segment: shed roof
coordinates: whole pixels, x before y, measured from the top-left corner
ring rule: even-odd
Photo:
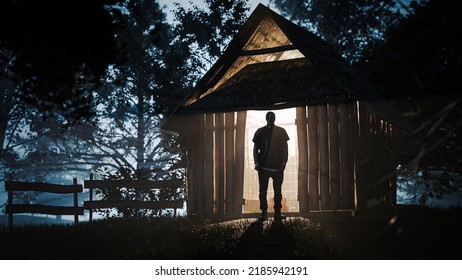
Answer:
[[[203,77],[198,82],[192,92],[188,95],[180,106],[177,112],[181,114],[204,112],[219,112],[258,109],[276,109],[320,103],[354,100],[361,101],[378,115],[404,128],[405,124],[402,119],[395,111],[359,73],[342,58],[336,50],[323,40],[305,29],[296,25],[263,5],[259,4],[225,50],[223,54]]]

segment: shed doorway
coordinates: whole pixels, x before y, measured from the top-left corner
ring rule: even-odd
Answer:
[[[298,193],[298,159],[297,136],[297,129],[295,124],[296,112],[295,108],[278,110],[272,110],[276,116],[275,124],[285,129],[289,135],[288,148],[289,156],[284,175],[284,181],[282,186],[283,202],[282,212],[299,212]],[[259,205],[258,192],[259,188],[257,171],[254,170],[253,149],[254,146],[252,140],[254,134],[258,128],[266,125],[265,118],[268,111],[247,111],[245,139],[244,172],[243,213],[260,213]],[[272,181],[271,179],[268,188],[268,210],[273,211],[273,202],[274,192],[272,186]]]

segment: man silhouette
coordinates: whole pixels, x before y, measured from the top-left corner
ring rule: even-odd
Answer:
[[[259,192],[260,208],[262,212],[259,219],[262,221],[268,219],[267,210],[268,206],[267,201],[267,193],[269,178],[272,178],[273,182],[274,196],[274,217],[276,220],[285,219],[285,217],[281,215],[282,202],[282,194],[281,190],[283,179],[284,171],[288,158],[288,149],[287,142],[289,138],[286,131],[281,127],[274,125],[275,121],[275,114],[272,112],[267,112],[266,117],[267,125],[258,129],[255,134],[253,139],[254,145],[253,153],[255,165],[255,169],[258,171],[259,183]]]

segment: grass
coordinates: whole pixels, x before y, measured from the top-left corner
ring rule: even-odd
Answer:
[[[211,223],[206,220],[193,220],[185,218],[110,219],[75,225],[40,225],[16,227],[11,231],[0,229],[0,259],[246,259],[462,259],[462,240],[461,209],[430,209],[417,207],[383,208],[376,207],[353,216],[337,215],[335,213],[311,215],[306,218],[293,218],[282,221],[270,221],[263,223],[250,219],[227,223]]]

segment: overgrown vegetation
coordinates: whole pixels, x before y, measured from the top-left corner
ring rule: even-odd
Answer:
[[[206,220],[198,220],[187,218],[152,218],[114,219],[101,220],[91,223],[81,223],[75,226],[50,225],[17,227],[11,231],[0,229],[1,259],[460,259],[462,244],[460,237],[462,233],[462,226],[458,220],[462,209],[432,209],[420,207],[400,207],[398,208],[374,208],[353,216],[336,213],[311,214],[309,218],[292,218],[282,222],[272,221],[261,223],[251,219],[222,223],[212,223]]]

